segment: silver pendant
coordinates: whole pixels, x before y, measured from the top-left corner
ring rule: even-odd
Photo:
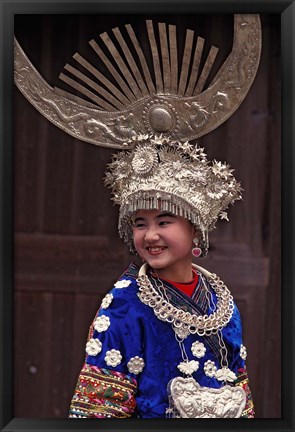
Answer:
[[[169,382],[168,387],[168,393],[170,405],[166,412],[171,418],[239,418],[244,410],[246,403],[246,394],[243,388],[239,386],[234,387],[227,385],[218,389],[205,387],[201,387],[192,377],[184,378],[180,377],[176,377]]]

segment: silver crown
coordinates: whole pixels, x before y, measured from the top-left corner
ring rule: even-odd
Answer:
[[[218,218],[229,220],[225,209],[236,200],[241,199],[241,187],[232,174],[233,170],[227,164],[215,161],[209,164],[204,149],[186,142],[171,141],[168,137],[149,135],[139,135],[128,143],[128,147],[134,147],[128,151],[122,151],[115,155],[106,174],[105,182],[112,190],[114,202],[120,206],[119,221],[119,233],[133,251],[132,232],[132,216],[138,209],[160,209],[189,219],[202,235],[201,247],[205,256],[208,245],[208,232],[214,228]]]

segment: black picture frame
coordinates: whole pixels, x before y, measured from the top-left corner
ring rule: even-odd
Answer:
[[[292,312],[294,306],[293,285],[294,276],[293,263],[293,210],[294,182],[292,174],[294,167],[293,147],[294,141],[294,58],[294,20],[295,14],[294,1],[222,1],[190,1],[180,2],[171,0],[167,1],[108,1],[96,0],[84,2],[78,1],[23,1],[15,2],[1,0],[1,63],[2,67],[1,82],[1,195],[1,263],[0,267],[1,279],[1,373],[0,418],[1,431],[9,432],[14,431],[85,430],[96,430],[116,432],[126,430],[130,431],[149,430],[157,431],[168,430],[172,432],[178,430],[192,431],[197,429],[214,431],[223,430],[241,430],[294,431],[294,374],[293,370],[294,348],[294,339],[291,334],[294,327]],[[282,61],[282,224],[283,229],[282,312],[283,319],[282,323],[283,333],[282,345],[283,353],[282,376],[282,419],[261,419],[232,421],[214,420],[175,420],[171,423],[164,420],[101,420],[99,424],[91,419],[81,420],[67,419],[26,419],[14,418],[13,407],[13,324],[14,320],[13,307],[13,126],[12,117],[13,107],[12,103],[13,81],[13,30],[14,14],[39,14],[93,13],[165,13],[168,5],[170,13],[200,12],[205,13],[281,13]]]

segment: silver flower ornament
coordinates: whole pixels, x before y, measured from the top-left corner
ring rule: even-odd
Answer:
[[[132,357],[127,364],[128,369],[130,373],[138,374],[138,373],[142,372],[143,369],[145,365],[144,360],[138,356],[134,356],[136,357]]]
[[[117,281],[114,285],[115,288],[124,288],[128,287],[131,283],[131,281],[126,279],[121,280]]]
[[[134,171],[138,174],[141,175],[146,175],[152,172],[154,172],[153,171],[157,164],[157,153],[153,146],[147,146],[145,147],[137,147],[131,163]]]
[[[102,344],[100,340],[96,338],[92,338],[87,342],[86,347],[86,353],[91,356],[96,356],[102,349]]]
[[[107,309],[110,305],[113,299],[113,295],[111,294],[107,294],[103,299],[101,304],[101,308],[103,309]]]
[[[204,364],[204,369],[205,375],[211,378],[215,376],[215,372],[217,371],[217,366],[216,368],[215,362],[211,361],[212,360],[207,360]]]
[[[108,366],[110,366],[114,367],[120,364],[122,359],[122,356],[119,350],[118,350],[113,349],[106,352],[105,361]]]
[[[183,339],[187,338],[190,333],[188,328],[178,327],[173,326],[173,329],[177,336],[181,338],[182,339]]]
[[[196,341],[192,344],[191,349],[191,350],[194,356],[196,356],[198,358],[204,357],[206,350],[206,349],[203,343],[199,341]]]
[[[212,166],[212,170],[214,174],[219,176],[225,179],[227,179],[232,176],[233,169],[230,169],[230,166],[224,163],[224,164],[219,161],[218,163],[215,159],[214,162]]]
[[[247,356],[247,352],[246,347],[242,344],[241,343],[240,350],[240,357],[244,360],[246,360]]]
[[[95,321],[94,322],[94,329],[99,333],[107,330],[110,325],[110,319],[109,317],[105,315],[100,315],[102,316],[97,317]]]

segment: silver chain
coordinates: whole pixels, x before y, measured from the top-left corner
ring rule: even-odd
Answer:
[[[222,332],[219,328],[216,333],[219,341],[221,363],[220,361],[221,367],[228,367],[228,358],[227,360],[228,351],[224,342]],[[200,277],[205,290],[205,296],[207,303],[208,310],[211,309],[212,313],[216,313],[216,305],[214,301],[212,292],[208,287],[201,273],[197,272],[198,276]],[[151,277],[155,284],[160,294],[164,297],[167,302],[169,302],[169,299],[167,295],[166,289],[162,281],[155,272]],[[183,361],[188,362],[189,360],[184,344],[184,338],[179,337],[175,331],[175,338],[179,345]]]
[[[215,306],[213,313],[209,315],[206,314],[202,316],[191,313],[178,308],[171,304],[167,296],[163,283],[162,283],[158,292],[154,287],[146,274],[138,276],[137,280],[139,287],[139,291],[138,296],[142,302],[153,308],[154,312],[159,319],[174,324],[175,327],[188,331],[192,334],[196,333],[200,336],[209,336],[226,326],[232,317],[234,306],[233,299],[228,289],[225,285],[216,275],[212,275],[209,279],[213,290],[215,291],[217,298],[216,306],[214,304],[212,294],[206,286],[206,293],[208,301]],[[210,300],[208,297],[210,294]]]
[[[221,362],[220,362],[222,367],[228,367],[228,362],[227,357],[228,351],[224,342],[224,341],[221,329],[217,331],[217,336],[219,341]],[[208,307],[211,307],[213,314],[216,310],[216,306],[213,300],[213,296],[211,291],[208,289],[207,285],[204,280],[202,275],[200,274],[201,279],[203,284],[205,288],[206,298],[208,301]]]

